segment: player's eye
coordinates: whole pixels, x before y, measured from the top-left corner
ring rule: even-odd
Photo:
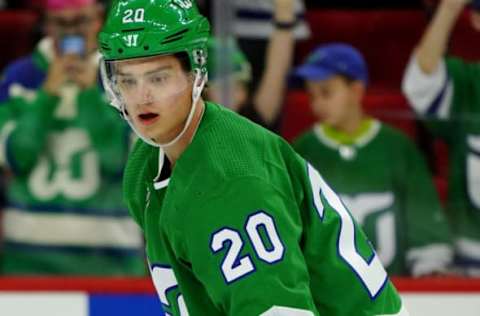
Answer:
[[[119,82],[121,87],[124,89],[131,89],[135,87],[136,85],[136,80],[133,78],[123,77],[125,78],[121,78]]]
[[[162,73],[158,74],[155,74],[151,76],[150,76],[149,80],[151,84],[157,85],[157,86],[166,84],[169,81],[170,75],[166,73]]]

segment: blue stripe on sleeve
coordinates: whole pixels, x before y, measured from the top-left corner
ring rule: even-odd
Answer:
[[[433,116],[437,115],[441,105],[446,95],[447,88],[450,81],[448,75],[445,80],[445,82],[442,88],[437,96],[433,101],[430,106],[429,106],[426,114],[429,116]]]

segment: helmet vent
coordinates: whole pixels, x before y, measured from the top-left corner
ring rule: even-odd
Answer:
[[[189,31],[189,29],[184,29],[177,32],[166,37],[165,38],[161,43],[161,44],[165,44],[173,42],[180,40],[185,36],[183,35]]]
[[[146,28],[142,27],[141,28],[125,29],[124,29],[120,31],[124,33],[131,32],[139,32],[144,30]]]

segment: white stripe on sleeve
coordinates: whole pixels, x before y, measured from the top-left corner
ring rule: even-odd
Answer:
[[[453,98],[453,83],[448,77],[446,64],[444,59],[440,64],[437,70],[431,74],[425,74],[420,68],[415,56],[412,56],[406,69],[402,84],[402,90],[416,113],[423,115],[430,111],[434,110],[432,114],[439,118],[446,119],[448,118]]]

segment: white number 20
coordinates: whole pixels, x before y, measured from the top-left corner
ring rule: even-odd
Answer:
[[[312,189],[315,207],[321,219],[323,219],[325,210],[321,198],[320,191],[334,211],[338,213],[341,222],[341,226],[338,241],[338,252],[341,258],[353,269],[367,289],[372,298],[376,296],[381,290],[387,279],[387,274],[378,257],[375,252],[369,263],[357,252],[355,242],[355,227],[353,219],[339,198],[325,182],[319,173],[309,163],[308,172]]]
[[[285,249],[277,232],[273,218],[265,212],[261,211],[250,216],[247,221],[245,228],[248,236],[255,252],[258,258],[266,263],[273,264],[283,259]],[[211,248],[214,253],[217,253],[225,247],[229,247],[222,263],[221,268],[225,281],[229,284],[255,271],[255,267],[249,255],[239,258],[243,247],[244,243],[239,232],[233,229],[228,228],[224,228],[213,234],[211,241]],[[271,244],[270,250],[267,248],[260,236],[259,229],[262,226]]]
[[[124,11],[123,22],[125,24],[136,22],[144,22],[145,12],[146,11],[142,8],[141,8],[133,10],[134,9],[128,9]]]

